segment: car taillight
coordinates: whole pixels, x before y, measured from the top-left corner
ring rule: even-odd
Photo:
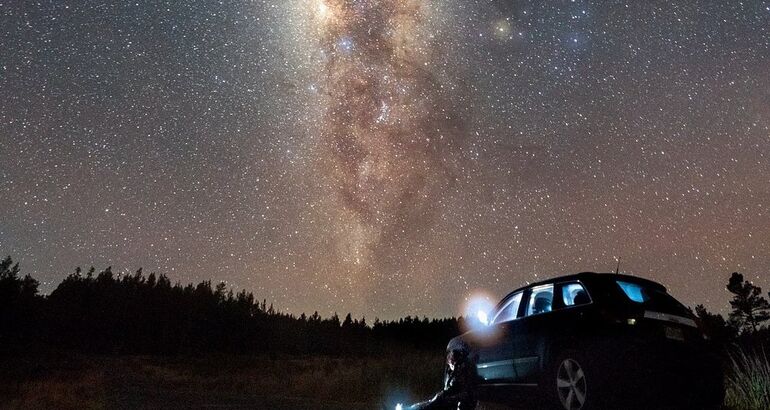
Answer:
[[[638,321],[641,316],[637,314],[630,312],[622,312],[606,310],[601,310],[600,312],[601,318],[605,321],[610,323],[624,325],[633,326],[637,325]]]

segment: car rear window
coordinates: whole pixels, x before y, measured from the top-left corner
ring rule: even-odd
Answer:
[[[688,309],[665,291],[652,286],[646,286],[643,284],[618,280],[616,283],[630,301],[642,305],[647,309],[661,312],[685,315],[689,313]]]
[[[565,283],[561,284],[561,289],[563,304],[563,306],[567,307],[586,304],[591,302],[590,296],[588,294],[583,285],[578,282],[572,282],[570,283]]]

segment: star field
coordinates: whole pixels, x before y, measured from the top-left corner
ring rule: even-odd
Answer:
[[[464,299],[480,288],[498,297],[528,282],[582,270],[613,271],[620,257],[622,271],[660,281],[680,300],[719,311],[727,308],[726,278],[736,270],[767,289],[770,281],[770,1],[653,3],[649,2],[525,1],[314,0],[203,2],[0,2],[0,194],[0,252],[11,255],[49,291],[77,266],[113,267],[116,272],[156,271],[182,282],[211,280],[246,289],[290,312],[345,312],[389,319],[403,315],[457,315]]]

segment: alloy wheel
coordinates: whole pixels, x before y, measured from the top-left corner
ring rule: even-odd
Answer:
[[[565,358],[560,364],[557,373],[556,384],[559,399],[562,405],[565,410],[581,410],[585,405],[587,393],[587,388],[585,374],[581,366],[576,360],[569,358]]]

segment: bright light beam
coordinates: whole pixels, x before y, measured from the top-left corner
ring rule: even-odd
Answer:
[[[479,309],[477,312],[477,317],[480,322],[485,325],[489,325],[488,315],[486,311]]]
[[[494,298],[486,292],[482,291],[476,291],[467,298],[462,310],[463,314],[468,320],[466,324],[469,328],[468,330],[481,330],[488,329],[488,327],[492,318],[490,316],[495,306],[493,302]]]

